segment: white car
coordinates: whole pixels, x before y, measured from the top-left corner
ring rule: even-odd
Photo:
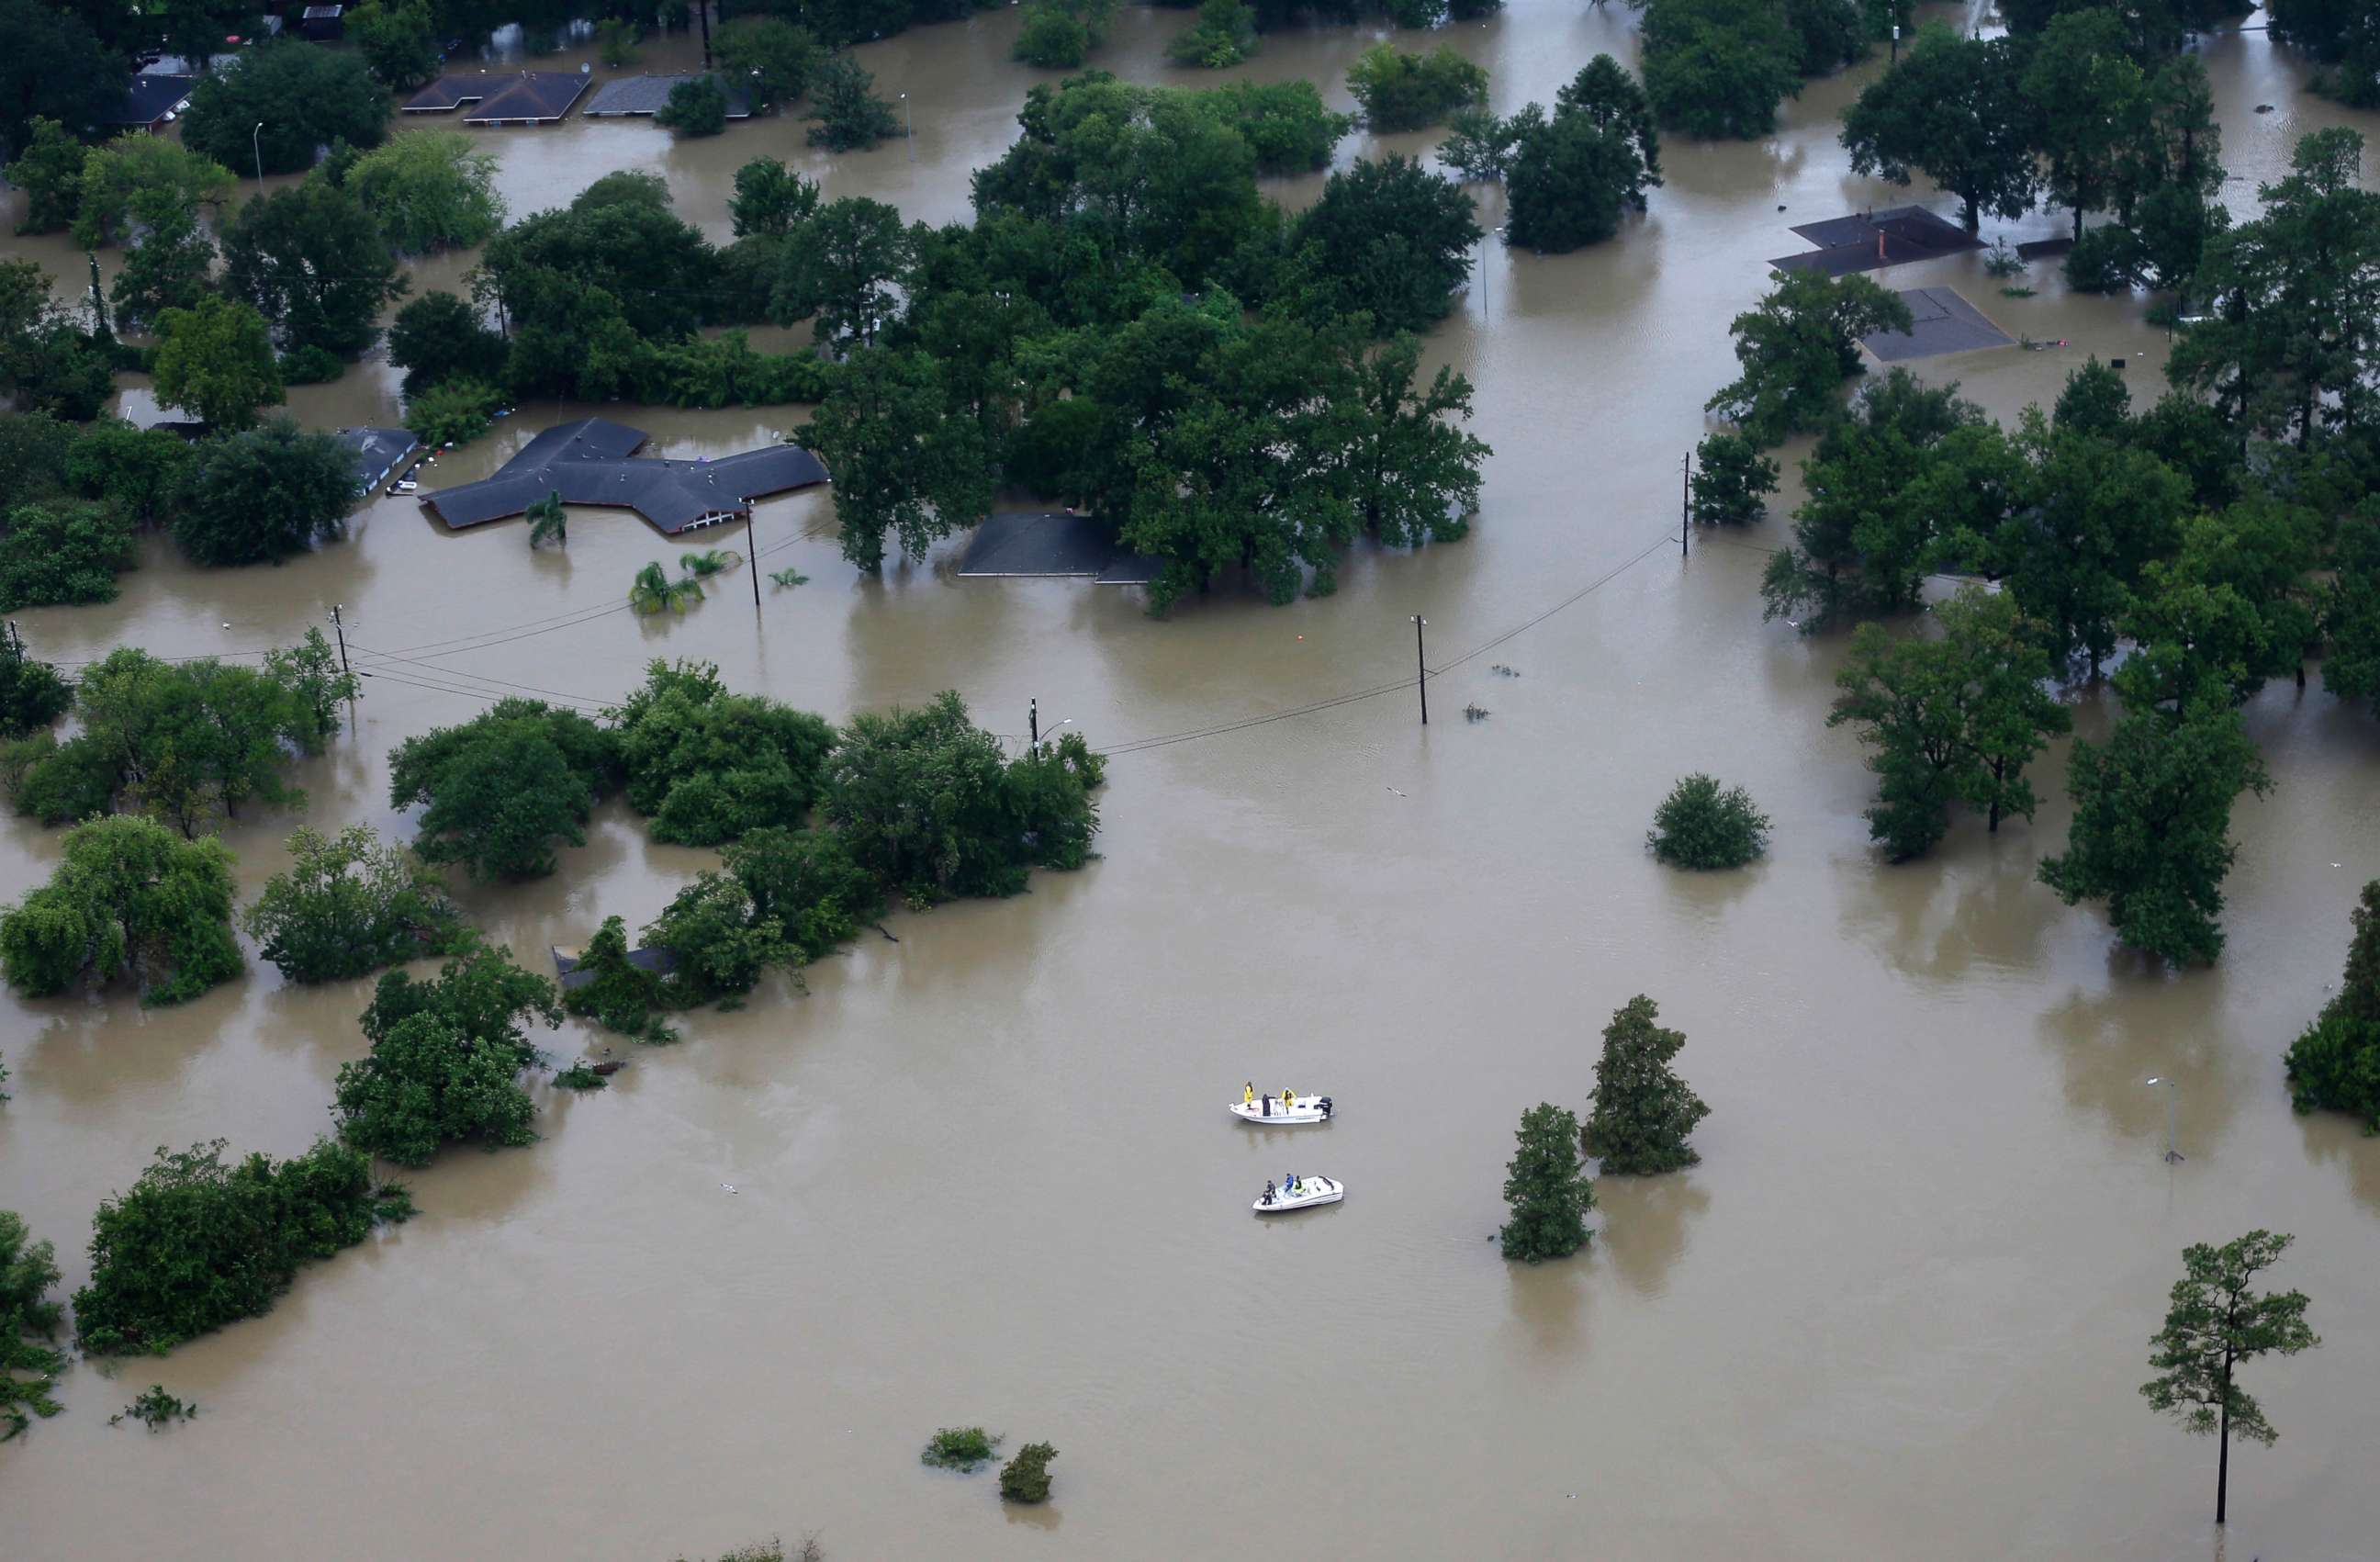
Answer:
[[[394,495],[404,495],[415,494],[418,490],[419,484],[412,477],[405,477],[392,483],[388,492]]]

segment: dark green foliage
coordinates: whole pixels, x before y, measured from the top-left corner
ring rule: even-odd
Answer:
[[[1534,1263],[1572,1255],[1589,1244],[1585,1217],[1595,1205],[1593,1188],[1580,1156],[1580,1126],[1574,1114],[1550,1104],[1542,1104],[1524,1113],[1503,1193],[1512,1214],[1500,1232],[1503,1258]]]
[[[581,949],[572,976],[587,978],[563,992],[561,1004],[569,1014],[594,1019],[601,1026],[651,1044],[667,1044],[677,1040],[676,1032],[661,1022],[656,1013],[672,1006],[660,977],[630,962],[624,920],[615,915],[605,919],[595,936]]]
[[[170,1425],[175,1422],[194,1419],[199,1408],[195,1402],[187,1402],[164,1390],[163,1385],[152,1385],[122,1409],[109,1418],[109,1425],[115,1425],[128,1419],[140,1421],[152,1433]]]
[[[200,449],[188,487],[186,508],[174,523],[175,539],[197,564],[219,567],[277,561],[346,534],[346,518],[358,497],[351,457],[328,432],[300,429],[291,419],[275,416],[260,428],[210,442]]]
[[[1970,40],[1938,25],[1928,25],[1895,67],[1868,85],[1845,115],[1840,140],[1852,154],[1852,170],[1906,187],[1914,170],[1960,199],[1964,227],[1973,234],[1985,213],[2012,221],[2032,208],[2038,180],[2031,144],[2037,110],[2019,88],[2020,55],[2009,40]]]
[[[2062,262],[2062,272],[2070,287],[2085,293],[2108,293],[2127,291],[2143,281],[2147,262],[2145,249],[2138,236],[2121,225],[2108,224],[2082,234]]]
[[[2177,552],[2144,565],[2120,627],[2124,635],[2153,653],[2151,662],[2167,683],[2160,703],[2200,687],[2224,687],[2240,702],[2253,696],[2268,678],[2294,672],[2317,639],[2316,601],[2311,577],[2324,527],[2316,512],[2270,497],[2242,501],[2220,512],[2195,516],[2181,523]]]
[[[35,116],[30,120],[23,149],[6,165],[6,181],[26,193],[26,211],[16,230],[20,234],[42,234],[64,229],[73,218],[79,199],[82,168],[90,148],[54,119]]]
[[[224,230],[225,289],[254,306],[288,348],[311,347],[347,357],[358,353],[378,339],[380,310],[407,288],[378,222],[355,196],[321,179],[310,179],[247,202]]]
[[[2330,643],[2323,666],[2324,687],[2343,700],[2364,700],[2380,693],[2380,501],[2368,501],[2360,513],[2343,522],[2334,555],[2335,577],[2328,601],[2324,607],[2322,628]]]
[[[2234,1434],[2269,1446],[2278,1435],[2255,1399],[2235,1379],[2239,1365],[2268,1354],[2293,1355],[2321,1344],[2305,1321],[2310,1300],[2301,1291],[2256,1293],[2250,1288],[2258,1274],[2277,1263],[2294,1238],[2257,1229],[2220,1248],[2195,1243],[2182,1251],[2186,1275],[2173,1286],[2164,1326],[2153,1336],[2150,1363],[2160,1374],[2140,1387],[2155,1411],[2174,1416],[2192,1434],[2216,1434],[2221,1444],[2216,1522],[2224,1523],[2228,1503],[2228,1441]]]
[[[160,339],[152,365],[155,394],[162,403],[188,410],[215,429],[238,431],[253,427],[261,409],[282,401],[284,387],[264,320],[249,305],[206,293],[191,308],[167,308],[156,316],[155,328]]]
[[[463,862],[476,879],[516,879],[552,873],[557,844],[584,845],[584,827],[593,803],[616,787],[618,764],[614,738],[579,714],[532,700],[508,698],[468,723],[408,738],[392,755],[391,806],[423,804],[415,848],[430,862]]]
[[[1696,448],[1694,468],[1689,478],[1690,513],[1696,524],[1746,526],[1761,521],[1767,514],[1764,497],[1778,491],[1779,468],[1742,436],[1719,432],[1705,437]]]
[[[2316,71],[2312,85],[2314,91],[2350,106],[2367,109],[2380,106],[2380,18],[2360,0],[2268,0],[2265,7],[2273,37],[2299,47],[2325,67]]]
[[[387,965],[447,951],[464,937],[460,914],[438,879],[402,848],[383,846],[369,826],[356,824],[330,838],[310,828],[300,828],[287,841],[292,867],[270,878],[243,920],[263,958],[291,982],[308,983],[358,977]]]
[[[581,1058],[566,1068],[553,1072],[551,1081],[555,1088],[584,1092],[589,1092],[608,1088],[608,1078]]]
[[[729,209],[734,233],[739,238],[757,236],[782,238],[793,234],[818,212],[820,202],[819,186],[777,158],[759,158],[743,165],[736,170]]]
[[[981,1427],[943,1428],[932,1435],[921,1455],[921,1462],[933,1467],[953,1469],[969,1473],[992,1458],[997,1446],[1002,1439],[1001,1434],[989,1434]]]
[[[816,799],[835,733],[825,720],[759,697],[730,694],[711,663],[650,664],[646,681],[613,714],[630,807],[652,817],[654,838],[686,845],[717,846],[761,826],[798,826]]]
[[[1005,896],[1024,889],[1029,866],[1077,867],[1097,827],[1097,805],[1089,794],[1099,775],[1086,748],[1003,763],[996,738],[972,725],[958,695],[947,691],[926,707],[857,715],[846,728],[831,760],[820,811],[854,860],[878,881],[913,902],[928,904],[961,896]]]
[[[2190,505],[2190,483],[2145,450],[2121,445],[2107,438],[2047,429],[2036,410],[2029,410],[2015,441],[2031,467],[2022,503],[1998,528],[1985,556],[2028,617],[2036,620],[2054,656],[2082,659],[2094,672],[2114,649],[2118,628],[2150,562],[2178,551],[2180,519]]]
[[[93,1222],[91,1282],[73,1297],[79,1345],[91,1355],[163,1354],[193,1336],[267,1311],[306,1262],[326,1259],[367,1238],[377,1221],[395,1215],[372,1182],[364,1154],[325,1141],[300,1156],[278,1164],[260,1153],[226,1166],[220,1140],[176,1153],[163,1149],[128,1192],[101,1203]]]
[[[0,155],[13,160],[21,154],[33,136],[37,116],[47,116],[76,135],[91,138],[104,129],[103,121],[121,104],[129,73],[119,45],[103,40],[75,6],[45,4],[39,0],[0,0],[0,35],[7,39],[7,49],[0,55],[0,101],[8,111],[0,115]]]
[[[1777,103],[1799,92],[1802,42],[1788,23],[1785,7],[1770,0],[1649,0],[1643,21],[1642,69],[1648,99],[1662,124],[1699,137],[1749,139],[1768,135],[1775,129]]]
[[[1453,292],[1469,275],[1472,250],[1482,236],[1473,201],[1460,187],[1399,154],[1378,161],[1358,161],[1352,169],[1330,176],[1317,202],[1298,217],[1290,233],[1293,249],[1313,248],[1315,305],[1333,315],[1366,313],[1381,335],[1425,330],[1450,311]]]
[[[72,240],[79,249],[94,250],[124,238],[133,225],[154,228],[170,221],[194,220],[201,205],[220,204],[234,189],[235,177],[225,165],[167,138],[129,131],[91,150],[83,163],[81,193],[73,222]]]
[[[674,962],[663,985],[674,1007],[686,1007],[750,991],[771,967],[798,963],[798,954],[787,946],[775,919],[758,915],[750,894],[738,878],[707,871],[683,888],[642,934],[645,946],[666,951]]]
[[[104,603],[117,595],[115,575],[133,567],[137,550],[133,523],[117,510],[104,504],[59,498],[43,503],[17,505],[0,521],[0,611],[46,604]]]
[[[2050,664],[2010,597],[1969,587],[1937,609],[1940,638],[1893,637],[1876,625],[1862,625],[1836,680],[1840,690],[1828,725],[1854,724],[1872,752],[1867,765],[1878,777],[1878,799],[1866,812],[1871,836],[1899,862],[1929,850],[1947,831],[1954,800],[1985,812],[1995,832],[2004,813],[2031,818],[2037,803],[2023,771],[2051,736],[2068,730],[2070,718],[2041,687],[2050,676]]]
[[[1241,137],[1254,157],[1254,171],[1261,176],[1319,170],[1329,165],[1333,147],[1353,128],[1354,116],[1330,111],[1313,82],[1298,79],[1280,82],[1232,81],[1207,89],[1139,88],[1140,92],[1175,96]]]
[[[199,310],[211,299],[216,248],[193,211],[178,207],[151,211],[153,220],[131,241],[122,269],[109,291],[116,326],[132,329],[154,326],[162,335],[168,311]]]
[[[407,302],[397,311],[389,332],[389,360],[406,371],[403,386],[407,398],[452,378],[492,384],[504,374],[507,349],[504,337],[484,325],[479,310],[454,294],[432,290]]]
[[[1868,51],[1868,39],[1858,0],[1783,0],[1785,18],[1798,46],[1794,67],[1804,77],[1823,76],[1864,58]]]
[[[67,456],[64,480],[76,494],[103,501],[138,524],[152,525],[169,519],[178,506],[196,456],[192,446],[167,430],[141,430],[119,419],[105,418],[79,429]]]
[[[24,1220],[15,1213],[0,1209],[0,1444],[27,1432],[32,1417],[54,1417],[63,1407],[51,1396],[67,1357],[53,1344],[63,1317],[62,1306],[46,1294],[61,1276],[49,1241],[30,1242]]]
[[[1003,1500],[1026,1504],[1034,1504],[1047,1501],[1052,1483],[1048,1468],[1059,1452],[1048,1442],[1025,1444],[1002,1469],[1000,1475],[1000,1490]]]
[[[814,122],[806,136],[807,144],[837,153],[866,149],[904,131],[904,123],[892,104],[873,95],[874,77],[847,55],[832,55],[816,69],[811,83],[811,112],[804,117]]]
[[[1560,116],[1522,125],[1503,173],[1508,194],[1507,244],[1541,252],[1561,253],[1613,237],[1626,210],[1641,203],[1642,165],[1625,138],[1597,128],[1579,116]]]
[[[396,1022],[374,1039],[368,1057],[340,1067],[333,1103],[342,1138],[351,1145],[407,1166],[426,1165],[443,1143],[476,1141],[490,1148],[532,1142],[534,1104],[516,1080],[521,1063],[504,1047],[470,1037],[437,1015],[424,1011]]]
[[[9,984],[30,998],[55,995],[83,982],[102,987],[128,973],[140,985],[144,1005],[180,1003],[241,973],[242,959],[232,932],[231,854],[215,836],[183,841],[152,821],[128,814],[91,820],[67,832],[61,842],[62,860],[47,882],[0,912],[0,966]]]
[[[1582,1145],[1587,1154],[1597,1157],[1604,1175],[1654,1175],[1694,1165],[1701,1159],[1687,1142],[1690,1132],[1710,1110],[1670,1066],[1684,1043],[1684,1034],[1658,1025],[1658,1005],[1641,994],[1618,1009],[1603,1032],[1604,1048],[1597,1066],[1594,1106],[1582,1129]]]
[[[869,346],[900,301],[893,287],[905,282],[913,259],[913,240],[893,207],[864,198],[845,198],[816,210],[789,238],[769,308],[771,318],[783,325],[814,317],[814,336],[822,346],[846,338]]]
[[[919,352],[868,348],[854,353],[810,421],[795,432],[796,441],[814,452],[834,475],[833,498],[844,557],[865,570],[881,568],[887,531],[895,535],[905,555],[921,557],[941,538],[977,525],[990,509],[996,473],[978,421],[945,412],[944,373],[932,359]]]
[[[2040,47],[2033,52],[2022,79],[2022,90],[2039,113],[2033,138],[2044,162],[2044,192],[2049,201],[2073,209],[2075,236],[2082,238],[2084,213],[2106,208],[2111,200],[2130,130],[2143,111],[2146,82],[2142,67],[2122,50],[2122,19],[2110,8],[2062,14],[2052,20]]]
[[[751,920],[775,921],[785,943],[805,959],[817,960],[855,935],[861,924],[880,913],[884,893],[873,875],[854,860],[838,831],[798,831],[774,826],[751,829],[723,850],[724,864],[745,888],[751,905]]]
[[[514,962],[507,947],[491,946],[473,938],[462,942],[433,979],[419,980],[401,970],[382,974],[358,1023],[367,1040],[378,1043],[405,1021],[422,1017],[523,1068],[542,1066],[542,1055],[528,1040],[528,1022],[540,1019],[548,1028],[559,1024],[561,1013],[553,982]]]
[[[1488,71],[1443,43],[1429,54],[1403,53],[1382,42],[1366,50],[1349,69],[1347,79],[1350,92],[1363,108],[1367,125],[1378,133],[1413,130],[1436,123],[1456,109],[1488,103]]]
[[[335,726],[335,708],[326,719],[307,672],[293,662],[259,668],[221,665],[209,658],[170,665],[128,646],[86,669],[77,689],[75,708],[82,731],[60,745],[37,738],[38,751],[26,752],[13,788],[18,811],[57,824],[121,804],[174,823],[188,836],[218,810],[233,818],[250,799],[278,805],[302,803],[304,794],[285,786],[279,774],[293,751],[314,751]]]
[[[1075,68],[1080,66],[1089,50],[1100,44],[1119,6],[1119,0],[1038,0],[1027,8],[1013,54],[1015,59],[1043,68]]]
[[[1461,109],[1448,117],[1448,133],[1439,149],[1439,160],[1468,181],[1500,182],[1505,176],[1513,148],[1523,131],[1542,116],[1542,110],[1534,105],[1510,119],[1500,119],[1484,108]]]
[[[2223,946],[2221,885],[2237,854],[2228,836],[2231,807],[2240,790],[2267,791],[2270,779],[2235,707],[2219,687],[2192,691],[2173,710],[2155,704],[2154,672],[2143,663],[2128,663],[2113,680],[2126,708],[2106,746],[2078,738],[2073,745],[2068,785],[2075,812],[2067,851],[2041,862],[2038,876],[2070,906],[2086,898],[2107,900],[2110,925],[2121,941],[2173,967],[2214,960]]]
[[[1730,327],[1742,375],[1712,397],[1706,407],[1731,420],[1756,446],[1769,448],[1795,433],[1824,426],[1836,415],[1842,381],[1863,372],[1858,339],[1880,330],[1911,330],[1912,322],[1905,303],[1867,277],[1853,274],[1834,280],[1814,271],[1785,273],[1758,306],[1735,317]]]
[[[334,354],[320,347],[302,346],[282,354],[278,360],[280,372],[285,384],[290,386],[333,383],[343,374],[346,364]]]
[[[504,399],[492,385],[476,380],[459,378],[443,381],[407,397],[403,424],[431,449],[464,445],[487,433],[492,425],[492,416]]]
[[[558,492],[551,492],[531,503],[524,514],[528,525],[528,543],[532,550],[550,541],[560,546],[567,546],[566,512]]]
[[[760,16],[735,19],[715,30],[713,50],[722,73],[744,85],[756,109],[766,109],[795,102],[805,93],[822,53],[816,38],[808,29],[776,17]]]
[[[729,99],[716,77],[706,73],[674,84],[664,104],[653,114],[653,123],[680,136],[698,138],[718,135],[725,129]]]
[[[52,664],[33,659],[25,651],[23,641],[11,626],[0,627],[0,739],[16,739],[51,726],[72,704],[72,690]]]
[[[443,61],[435,18],[429,0],[370,0],[348,8],[344,18],[344,36],[357,44],[374,77],[395,92],[411,92],[435,77]]]
[[[1441,365],[1426,388],[1415,384],[1420,357],[1419,339],[1407,332],[1361,356],[1353,366],[1352,384],[1337,389],[1349,421],[1345,470],[1351,481],[1355,519],[1363,533],[1385,545],[1410,548],[1463,537],[1479,505],[1480,470],[1491,450],[1457,423],[1472,416],[1471,388],[1466,379]]]
[[[1241,0],[1200,0],[1196,21],[1168,43],[1167,57],[1181,65],[1219,68],[1228,67],[1250,56],[1257,49],[1256,12]]]
[[[183,144],[227,167],[249,167],[260,154],[266,173],[297,173],[312,165],[316,148],[342,141],[354,148],[375,148],[385,139],[394,104],[389,92],[372,79],[362,56],[291,39],[242,50],[234,65],[201,77],[180,125]]]
[[[2323,1109],[2346,1112],[2361,1120],[2367,1134],[2380,1134],[2380,879],[2366,883],[2352,916],[2352,934],[2345,971],[2338,993],[2325,1003],[2316,1019],[2289,1047],[2286,1060],[2294,1107],[2300,1114]]]
[[[0,393],[12,393],[21,413],[9,419],[15,424],[25,415],[83,421],[98,417],[114,389],[115,343],[109,337],[84,331],[77,312],[61,307],[54,299],[50,275],[31,261],[0,261]],[[11,503],[36,496],[19,487],[6,493]]]
[[[1741,867],[1764,853],[1770,823],[1742,787],[1723,788],[1714,777],[1698,773],[1682,778],[1658,808],[1646,845],[1659,860],[1696,871]]]

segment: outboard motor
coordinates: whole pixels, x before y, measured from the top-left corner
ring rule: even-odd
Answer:
[[[1326,1095],[1319,1099],[1319,1105],[1323,1117],[1327,1119],[1332,1116],[1332,1106],[1331,1098]]]

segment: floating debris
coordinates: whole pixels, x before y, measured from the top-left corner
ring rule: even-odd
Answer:
[[[1488,717],[1491,714],[1488,710],[1475,703],[1468,703],[1463,710],[1467,722],[1475,723]]]

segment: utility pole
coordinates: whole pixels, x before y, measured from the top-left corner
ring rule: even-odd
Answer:
[[[353,719],[355,680],[350,667],[341,613],[343,604],[334,604],[330,615],[337,640],[343,675],[347,686],[351,724]]]
[[[91,278],[91,289],[95,327],[94,336],[102,341],[113,340],[112,332],[107,319],[101,285],[100,270],[94,251],[87,251]]]
[[[1902,30],[1899,24],[1894,24],[1891,29],[1891,54],[1888,65],[1897,66],[1898,55],[1898,47]]]
[[[912,165],[915,161],[914,145],[914,124],[912,112],[906,92],[899,94],[905,119],[905,140],[907,145],[908,160]]]
[[[1682,459],[1682,479],[1681,557],[1687,557],[1688,544],[1687,541],[1691,527],[1691,498],[1692,452]]]
[[[255,158],[257,172],[261,191],[263,186],[264,178],[261,157],[261,131],[265,122],[261,121],[256,123],[252,132],[252,149]]]
[[[1426,681],[1427,674],[1423,650],[1423,633],[1427,620],[1417,614],[1413,616],[1416,635],[1416,662],[1417,667],[1416,689],[1419,699],[1421,726],[1427,726],[1427,718]]]
[[[1028,701],[1028,725],[1029,745],[1038,751],[1038,697]]]
[[[760,617],[761,610],[760,593],[759,588],[759,556],[753,531],[753,512],[747,500],[746,510],[747,543],[747,553],[752,579],[752,586],[757,620]]]
[[[704,69],[711,68],[711,47],[709,22],[709,14],[710,0],[697,0],[697,11],[700,25]]]
[[[2178,1080],[2170,1077],[2152,1077],[2145,1082],[2151,1086],[2163,1085],[2167,1087],[2168,1104],[2167,1141],[2164,1158],[2168,1164],[2179,1163],[2185,1158],[2177,1149],[2175,1140],[2175,1114],[2178,1096]]]

